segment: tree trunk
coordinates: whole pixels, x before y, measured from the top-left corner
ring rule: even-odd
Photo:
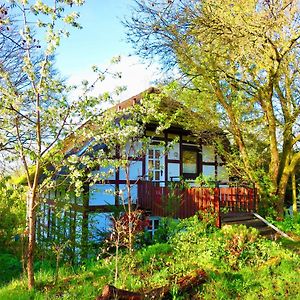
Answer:
[[[27,265],[28,285],[28,289],[30,290],[34,288],[34,282],[35,284],[34,275],[34,263],[35,241],[36,243],[35,236],[35,225],[36,217],[35,206],[37,194],[37,192],[33,190],[30,190],[27,200],[28,201],[27,205],[28,227],[28,239],[27,260]]]
[[[282,216],[283,214],[284,202],[288,181],[290,177],[295,171],[300,160],[300,152],[298,152],[292,156],[291,157],[289,165],[286,165],[283,171],[279,181],[277,192],[278,197],[279,197],[277,205],[278,211]]]
[[[127,191],[128,199],[128,237],[129,243],[128,248],[129,246],[129,251],[132,252],[133,250],[133,244],[132,223],[132,203],[131,192],[130,173],[129,173],[130,171],[129,166],[130,168],[130,163],[127,163],[125,168],[126,182]]]
[[[88,230],[89,232],[88,226],[89,220],[88,222],[89,216],[88,212],[89,206],[89,187],[86,185],[85,184],[82,198],[83,196],[83,203],[82,222],[81,227],[82,231],[81,238],[81,251],[80,255],[81,255],[80,259],[82,260],[86,260],[88,257],[88,234],[89,236]]]
[[[282,174],[280,180],[277,190],[277,195],[278,199],[276,205],[276,210],[280,217],[283,217],[284,213],[284,203],[288,181],[290,176],[290,172],[287,172],[289,171],[285,169]]]
[[[296,180],[295,171],[293,171],[292,176],[292,194],[293,206],[292,204],[293,212],[293,216],[296,216],[298,212],[297,209],[297,193]]]
[[[119,289],[111,285],[106,285],[103,289],[102,295],[97,297],[96,300],[110,300],[114,299],[125,300],[130,300],[165,299],[169,299],[172,297],[171,292],[171,285],[167,285],[157,288],[151,290],[147,292],[133,292],[125,290]],[[181,293],[189,291],[203,283],[207,280],[207,276],[205,272],[199,269],[194,271],[178,280],[177,283],[178,288]]]
[[[111,285],[106,285],[103,289],[102,295],[97,297],[96,300],[108,300],[112,299],[127,300],[140,300],[144,299],[143,295],[140,293],[132,292],[125,290],[119,289]]]

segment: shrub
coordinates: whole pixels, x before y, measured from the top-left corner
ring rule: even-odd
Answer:
[[[244,225],[226,225],[221,228],[221,233],[224,239],[224,249],[226,254],[224,258],[233,269],[237,269],[241,265],[242,265],[256,255],[255,253],[258,249],[256,242],[258,239],[259,233],[257,229],[253,228],[248,228]]]
[[[209,213],[199,213],[199,214],[189,218],[181,220],[178,224],[176,228],[176,235],[174,235],[172,239],[170,239],[171,243],[175,244],[180,243],[197,243],[201,237],[206,237],[217,230],[215,226],[215,221],[213,215]]]
[[[162,218],[160,221],[158,229],[155,232],[153,239],[155,243],[163,243],[167,242],[178,232],[179,228],[179,221],[172,218]]]
[[[167,254],[171,253],[173,248],[172,248],[170,244],[164,243],[160,243],[162,244],[156,243],[158,244],[151,245],[146,248],[139,251],[136,256],[139,259],[144,263],[148,263],[150,262],[152,258],[161,256]]]
[[[280,229],[285,232],[295,234],[300,236],[300,214],[295,215],[297,216],[287,216],[281,221],[273,221],[274,224]]]
[[[11,279],[19,277],[22,273],[22,266],[20,260],[15,256],[11,254],[5,253],[1,253],[0,256],[0,267],[1,265],[0,272],[0,285],[1,285],[10,281]]]

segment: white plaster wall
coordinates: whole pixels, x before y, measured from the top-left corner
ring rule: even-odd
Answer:
[[[91,186],[90,185],[89,194],[89,204],[92,205],[114,205],[115,203],[114,185],[106,184],[95,184]]]
[[[130,180],[137,180],[139,176],[142,176],[142,161],[133,161],[130,163],[129,172],[129,176]],[[122,168],[120,168],[119,176],[120,180],[125,180],[126,178],[125,174],[125,170]]]
[[[142,148],[142,143],[140,142],[134,142],[133,144],[131,143],[127,143],[126,147],[125,148],[125,154],[129,156],[140,156],[139,153],[140,155],[140,151]]]
[[[186,181],[190,187],[198,187],[198,186],[195,182],[194,180],[186,180]]]
[[[180,150],[179,143],[175,143],[177,144],[174,144],[172,148],[170,150],[168,154],[168,159],[173,160],[179,160],[180,158]]]
[[[91,213],[93,214],[89,214],[89,230],[92,234],[89,235],[94,239],[97,239],[97,233],[103,232],[107,232],[111,230],[112,226],[112,221],[111,219],[112,213]]]
[[[214,147],[210,145],[203,145],[202,148],[202,152],[203,162],[214,162],[215,160],[215,156]]]
[[[120,184],[120,186],[119,186],[122,198],[119,200],[122,201],[121,199],[124,199],[125,203],[127,203],[128,195],[128,193],[127,188],[125,184]],[[137,198],[138,188],[137,184],[133,184],[132,186],[131,184],[131,192],[132,202],[135,203]]]
[[[174,176],[179,177],[180,175],[180,164],[178,163],[168,163],[168,180],[170,181],[172,176]],[[175,178],[173,179],[174,181],[179,180],[179,178]]]
[[[207,165],[203,165],[203,176],[208,176],[214,178],[215,176],[215,166]]]

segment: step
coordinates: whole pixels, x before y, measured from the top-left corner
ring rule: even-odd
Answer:
[[[266,236],[270,236],[274,234],[275,230],[268,226],[266,223],[259,219],[255,217],[252,213],[242,212],[228,212],[230,213],[223,214],[223,217],[221,214],[221,220],[222,224],[232,225],[237,224],[237,225],[242,224],[248,227],[252,227],[257,229],[261,235]]]
[[[266,224],[260,220],[259,220],[255,218],[251,218],[253,219],[243,220],[228,221],[224,221],[221,223],[230,225],[237,224],[243,224],[247,226],[248,227],[253,227],[258,228],[266,226]]]
[[[248,227],[252,227],[257,229],[261,235],[265,236],[271,239],[277,238],[276,237],[280,232],[280,234],[288,238],[290,238],[280,231],[273,228],[272,229],[272,225],[268,225],[267,221],[264,221],[258,214],[257,216],[253,213],[233,212],[229,212],[231,213],[221,214],[221,223],[229,225],[240,224],[246,225]]]
[[[255,218],[252,213],[226,213],[228,214],[221,215],[221,219],[223,223],[232,222],[240,221],[245,220],[250,220],[255,219]]]
[[[276,231],[270,227],[268,226],[261,228],[258,229],[261,235],[266,236],[270,236],[276,234]]]
[[[221,216],[225,216],[223,217],[230,216],[228,217],[237,216],[246,216],[253,215],[253,213],[251,212],[242,212],[238,211],[234,212],[230,211],[232,212],[223,213],[225,212],[221,213]]]

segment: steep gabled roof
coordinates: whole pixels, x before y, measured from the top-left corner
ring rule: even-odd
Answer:
[[[160,92],[161,91],[157,88],[151,87],[146,90],[136,95],[129,98],[130,99],[125,100],[109,109],[114,109],[118,111],[121,110],[125,109],[132,106],[136,104],[139,104],[143,98],[146,94],[159,94]]]
[[[159,107],[162,112],[167,112],[170,116],[173,115],[179,111],[181,112],[177,118],[176,124],[172,124],[172,126],[184,129],[190,132],[197,132],[197,136],[200,136],[205,139],[205,138],[209,139],[215,136],[220,136],[225,134],[221,129],[216,127],[212,128],[205,128],[200,126],[197,129],[197,124],[204,123],[205,118],[198,113],[193,111],[178,101],[166,95],[160,99],[160,103]],[[146,90],[138,94],[133,96],[128,99],[109,108],[102,113],[117,111],[115,112],[125,111],[132,106],[141,104],[142,99],[144,99],[146,95],[151,95],[156,94],[158,95],[162,93],[160,89],[153,87],[151,87]],[[63,152],[67,154],[72,154],[76,153],[86,146],[87,148],[90,141],[83,135],[75,138],[75,133],[73,133],[66,138]],[[92,120],[88,120],[78,128],[78,132],[81,129],[85,129],[93,131],[97,126]]]
[[[113,111],[117,111],[116,112],[125,110],[128,108],[140,103],[143,98],[146,94],[159,94],[160,92],[158,88],[151,87],[146,90],[119,103],[109,108],[105,111],[101,113]],[[63,152],[69,155],[77,152],[81,148],[85,147],[89,142],[84,136],[78,137],[75,138],[75,132],[73,132],[65,138],[63,149]],[[83,129],[92,130],[96,126],[91,119],[89,119],[79,126],[76,131],[78,132]]]

